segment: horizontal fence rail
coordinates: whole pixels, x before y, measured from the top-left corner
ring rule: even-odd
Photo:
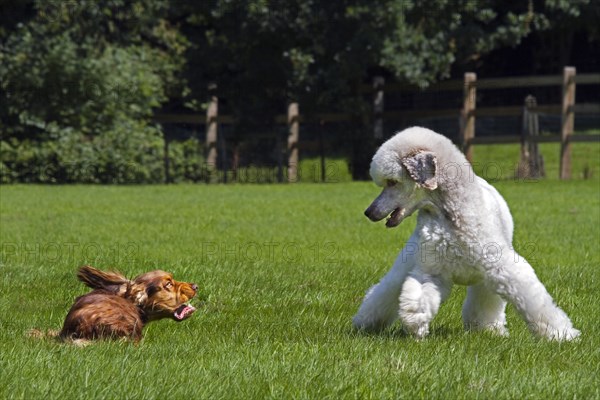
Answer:
[[[561,156],[560,179],[570,179],[570,144],[578,142],[600,142],[600,135],[577,135],[573,133],[574,114],[600,115],[600,103],[575,103],[575,85],[600,85],[600,74],[595,73],[576,75],[574,67],[565,67],[563,75],[514,77],[477,79],[476,73],[467,73],[464,80],[455,80],[436,83],[424,89],[414,85],[398,83],[385,83],[381,77],[375,78],[372,85],[363,84],[358,87],[359,94],[372,94],[374,99],[371,116],[374,138],[381,139],[383,120],[395,121],[430,118],[441,118],[456,117],[459,122],[459,143],[467,157],[471,162],[473,145],[486,144],[494,144],[525,143],[523,135],[508,134],[477,137],[475,119],[479,117],[523,117],[526,107],[528,114],[561,116],[561,127],[552,135],[533,135],[526,138],[527,143],[561,143]],[[314,141],[299,141],[301,124],[358,123],[365,118],[361,115],[346,113],[319,113],[307,115],[301,113],[300,107],[296,104],[293,109],[293,118],[288,114],[273,115],[271,122],[277,125],[287,125],[289,134],[287,146],[288,160],[287,164],[288,180],[295,181],[295,174],[293,170],[298,164],[298,150],[316,150],[320,152],[321,162],[324,166],[324,157],[323,132],[318,133],[321,139]],[[476,107],[476,90],[487,90],[551,86],[562,86],[563,94],[563,103],[522,106]],[[384,94],[397,92],[408,93],[421,92],[425,90],[434,92],[447,91],[463,91],[463,108],[412,110],[384,110]],[[210,138],[207,137],[206,147],[212,151],[207,157],[209,164],[216,166],[216,147],[218,125],[235,125],[241,123],[231,115],[218,114],[217,109],[218,98],[212,97],[206,115],[157,113],[153,118],[156,123],[202,125],[210,129]],[[168,169],[168,145],[165,145],[165,164]]]
[[[455,108],[451,109],[429,110],[383,111],[380,116],[388,120],[396,120],[416,118],[430,118],[458,116],[459,110]],[[153,118],[154,121],[160,123],[177,123],[197,125],[205,125],[207,121],[205,117],[195,114],[166,114],[158,113]],[[325,123],[348,122],[356,121],[356,115],[352,114],[338,113],[327,113],[325,114],[316,114],[309,117],[302,115],[299,116],[299,123],[316,123],[321,122]],[[475,116],[485,117],[506,116],[520,116],[522,113],[522,106],[504,106],[500,107],[489,107],[479,108],[475,110]],[[600,103],[583,103],[574,105],[574,112],[578,114],[600,114]],[[560,103],[551,105],[541,105],[533,108],[533,111],[541,114],[560,115],[562,111]],[[227,115],[219,115],[216,120],[219,124],[232,125],[239,122],[232,116]],[[274,116],[274,123],[283,125],[287,124],[287,116],[283,114]]]

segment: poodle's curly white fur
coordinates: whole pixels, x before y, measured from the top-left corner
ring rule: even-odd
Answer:
[[[445,137],[425,128],[413,127],[400,132],[383,144],[373,157],[370,173],[375,183],[385,188],[364,213],[372,220],[377,221],[389,216],[385,226],[394,227],[415,211],[419,211],[415,230],[390,270],[379,283],[369,289],[353,321],[355,328],[370,330],[381,329],[391,324],[399,317],[407,331],[419,339],[425,337],[429,331],[429,324],[438,311],[441,303],[447,298],[454,283],[469,286],[462,313],[465,328],[490,330],[501,335],[507,335],[505,309],[507,301],[514,305],[535,335],[555,340],[571,340],[581,335],[564,312],[557,307],[528,262],[514,251],[512,246],[513,222],[508,206],[499,193],[483,179],[475,175],[471,166],[461,152]]]

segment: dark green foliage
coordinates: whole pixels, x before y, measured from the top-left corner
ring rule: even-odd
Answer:
[[[169,143],[169,156],[170,160],[169,171],[169,178],[170,182],[197,182],[204,181],[207,176],[207,167],[203,156],[204,152],[203,145],[195,137],[187,140],[178,142],[174,141]]]
[[[0,98],[2,145],[2,182],[97,182],[108,183],[161,182],[163,178],[162,161],[162,131],[150,121],[153,111],[177,92],[181,79],[175,77],[183,62],[181,55],[185,48],[185,40],[161,16],[167,2],[149,1],[53,2],[38,1],[32,4],[32,15],[27,23],[14,25],[11,32],[3,35],[0,71],[2,94]]]
[[[2,160],[0,178],[2,182],[81,183],[154,183],[164,181],[163,156],[163,142],[159,131],[154,127],[142,126],[135,121],[129,120],[122,122],[112,129],[92,138],[81,134],[69,128],[60,130],[54,125],[48,128],[51,140],[39,141],[27,139],[19,141],[15,138],[2,142],[0,153]]]

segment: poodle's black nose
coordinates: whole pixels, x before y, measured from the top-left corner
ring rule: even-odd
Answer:
[[[380,220],[382,218],[377,218],[375,214],[372,205],[365,210],[364,215],[370,220],[375,222]]]
[[[198,289],[198,285],[196,284],[192,284],[191,287],[194,291],[197,291]]]

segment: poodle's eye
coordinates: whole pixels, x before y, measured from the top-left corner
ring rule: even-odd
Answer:
[[[386,180],[385,184],[387,188],[388,187],[392,187],[395,186],[398,182],[394,180]]]

